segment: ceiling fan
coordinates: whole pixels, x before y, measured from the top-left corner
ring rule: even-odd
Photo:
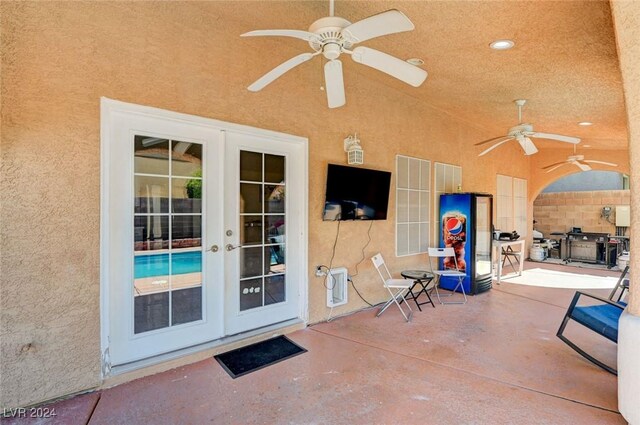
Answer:
[[[526,102],[524,99],[514,100],[518,108],[518,125],[509,129],[507,135],[494,138],[483,141],[476,144],[477,146],[492,142],[497,142],[478,155],[482,156],[505,143],[512,140],[517,140],[527,156],[534,154],[538,151],[531,138],[540,138],[575,144],[580,143],[580,138],[548,133],[537,132],[533,130],[533,125],[526,123],[522,123],[522,108]]]
[[[596,160],[585,160],[583,155],[577,155],[575,144],[574,147],[574,154],[569,156],[567,160],[548,165],[542,168],[544,170],[549,173],[563,166],[568,164],[572,164],[578,167],[583,171],[588,171],[592,169],[589,163],[599,164],[608,166],[617,167],[618,165],[614,163],[607,162]]]
[[[345,96],[342,66],[339,56],[344,53],[350,55],[354,62],[366,65],[385,73],[415,87],[421,86],[427,76],[427,72],[420,68],[405,61],[371,48],[360,46],[353,48],[354,45],[377,37],[413,30],[415,25],[401,12],[394,9],[374,15],[354,23],[340,17],[334,16],[334,2],[330,0],[330,16],[318,19],[309,27],[308,31],[280,29],[252,31],[242,34],[243,37],[252,36],[280,36],[297,38],[308,42],[314,52],[303,53],[292,58],[277,66],[250,85],[248,89],[253,92],[259,91],[291,69],[321,54],[328,60],[324,66],[325,86],[329,108],[336,108],[345,105]]]

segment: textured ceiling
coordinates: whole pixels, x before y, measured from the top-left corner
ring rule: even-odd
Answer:
[[[536,130],[577,136],[593,148],[627,149],[627,136],[623,94],[609,3],[605,1],[476,1],[336,1],[336,14],[353,22],[382,11],[394,8],[401,10],[414,22],[416,29],[412,32],[391,35],[362,43],[403,59],[417,57],[424,60],[429,77],[420,88],[413,88],[385,75],[344,58],[347,101],[349,97],[349,79],[357,75],[374,79],[493,132],[498,136],[517,123],[517,115],[513,100],[523,98],[529,100],[524,110],[524,121],[532,123]],[[205,7],[207,13],[215,13],[218,23],[239,34],[248,30],[274,28],[306,29],[315,20],[328,14],[328,1],[279,1],[214,3],[216,8]],[[310,51],[305,43],[294,39],[260,40],[253,38],[241,40],[258,48],[274,48],[274,60],[247,78],[247,85],[268,70],[299,52]],[[493,51],[488,46],[490,42],[503,38],[515,40],[516,46],[509,51]],[[300,78],[304,76],[294,70],[266,90],[286,87],[287,78]],[[578,121],[593,121],[592,127],[578,127]],[[554,142],[540,142],[540,148],[554,147]],[[319,64],[307,63],[301,67],[312,67]]]

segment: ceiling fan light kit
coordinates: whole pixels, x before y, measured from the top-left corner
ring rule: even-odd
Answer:
[[[362,46],[352,48],[356,44],[374,38],[391,34],[413,30],[415,25],[401,12],[394,9],[374,15],[354,23],[340,17],[333,16],[333,0],[330,0],[330,16],[321,18],[312,23],[308,31],[279,29],[252,31],[242,34],[243,37],[254,36],[280,36],[300,39],[308,42],[313,52],[303,53],[290,59],[279,65],[261,77],[247,88],[253,92],[259,91],[293,68],[321,54],[328,62],[324,65],[325,88],[329,108],[338,108],[346,103],[342,65],[339,59],[341,54],[350,55],[353,61],[376,69],[415,87],[419,87],[427,77],[427,72],[417,66],[377,50]]]
[[[500,146],[510,141],[515,140],[519,143],[526,155],[536,154],[538,150],[531,138],[540,138],[574,144],[580,143],[580,139],[576,137],[566,136],[551,133],[535,132],[532,124],[522,122],[522,109],[526,102],[523,98],[514,101],[518,109],[518,124],[508,130],[507,135],[493,138],[477,143],[476,146],[487,144],[485,143],[496,142],[494,144],[479,154],[479,156],[485,155]]]

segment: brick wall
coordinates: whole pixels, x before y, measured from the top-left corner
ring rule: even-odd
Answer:
[[[566,232],[572,227],[581,227],[584,232],[602,232],[615,234],[615,224],[608,223],[605,219],[601,218],[601,209],[605,206],[612,206],[614,210],[610,218],[611,223],[615,223],[615,205],[630,205],[630,190],[607,190],[604,191],[564,192],[550,193],[542,193],[534,200],[533,217],[537,222],[535,228],[543,233],[545,237],[549,237],[551,232]]]

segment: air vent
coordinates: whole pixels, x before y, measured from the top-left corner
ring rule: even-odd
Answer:
[[[347,269],[343,267],[330,269],[330,273],[326,280],[327,292],[327,307],[334,307],[348,303],[348,280],[347,282],[348,273]]]

